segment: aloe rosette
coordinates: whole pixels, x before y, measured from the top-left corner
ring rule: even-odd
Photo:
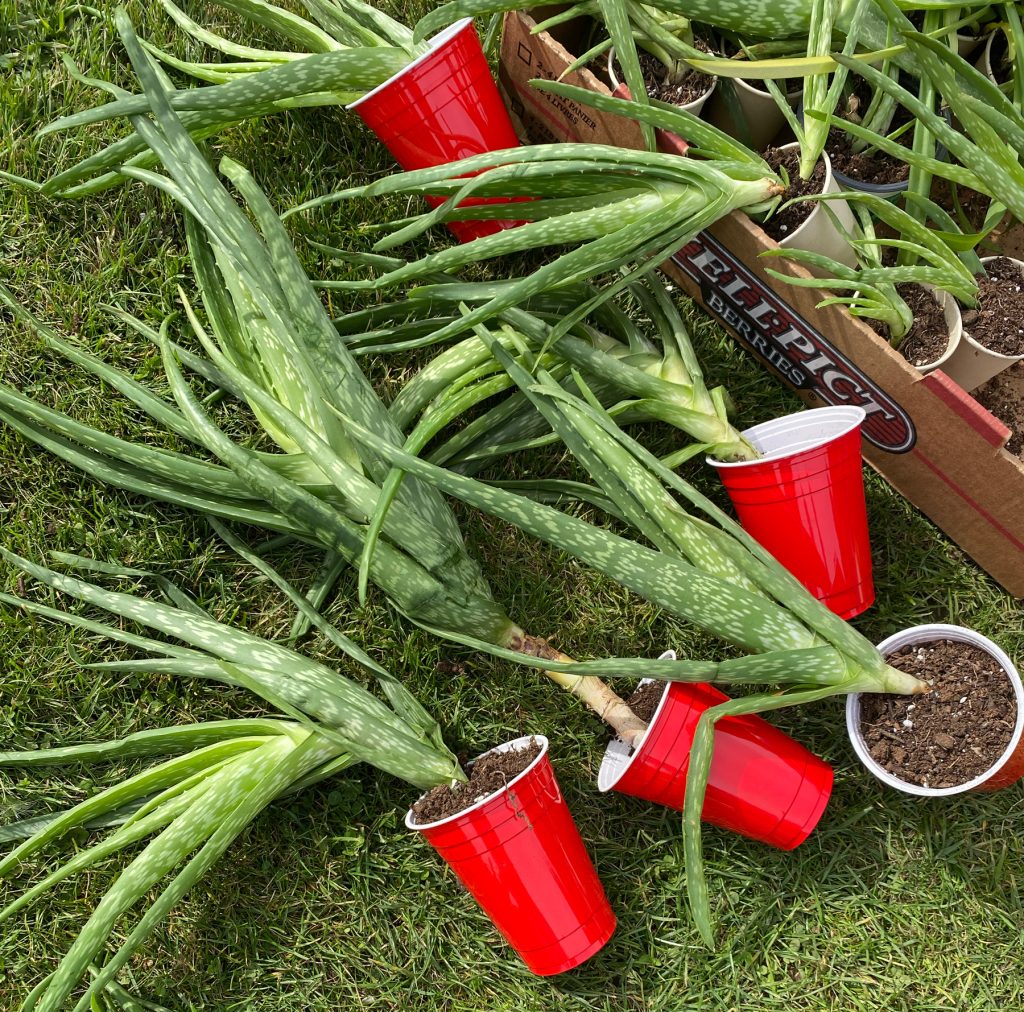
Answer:
[[[817,308],[836,304],[845,306],[852,316],[881,321],[888,329],[891,342],[897,348],[913,325],[913,315],[896,286],[905,283],[932,286],[955,296],[965,306],[975,305],[978,287],[975,275],[984,270],[974,250],[981,235],[964,235],[949,214],[933,202],[909,193],[908,204],[935,220],[944,232],[928,228],[909,212],[878,196],[855,192],[841,197],[853,210],[860,226],[857,234],[848,236],[860,266],[856,270],[823,255],[800,249],[767,250],[760,256],[785,258],[816,270],[817,277],[795,277],[766,267],[767,274],[798,287],[824,289],[833,292],[817,304]],[[897,252],[907,263],[883,264],[885,251]],[[878,236],[875,219],[891,229],[894,237]],[[826,195],[817,198],[827,203],[832,197]]]

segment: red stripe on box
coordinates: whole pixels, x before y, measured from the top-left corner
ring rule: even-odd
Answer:
[[[532,107],[533,111],[553,125],[552,133],[557,137],[562,135],[563,130],[568,130],[568,139],[574,142],[580,142],[580,135],[563,120],[558,119],[548,109],[547,104],[537,91],[518,83],[514,83],[515,89],[522,99]]]
[[[939,467],[916,448],[911,452],[945,483],[973,509],[979,514],[1018,551],[1024,553],[1024,543],[998,521],[974,499],[970,496]]]
[[[1011,436],[1011,430],[981,405],[939,368],[925,376],[922,381],[925,387],[938,397],[975,431],[994,447],[1001,448]]]

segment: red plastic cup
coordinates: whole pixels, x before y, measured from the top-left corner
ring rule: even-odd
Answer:
[[[755,461],[728,463],[707,459],[716,468],[737,512],[741,525],[827,607],[846,620],[870,608],[875,598],[860,449],[860,428],[866,413],[858,407],[831,406],[792,414],[745,430],[743,434],[763,456]]]
[[[504,751],[527,748],[534,739],[542,745],[541,754],[503,789],[481,800],[471,808],[443,820],[419,825],[411,810],[406,815],[406,827],[421,832],[452,869],[533,973],[546,977],[572,969],[599,951],[613,934],[617,923],[600,881],[559,788],[549,760],[547,739],[540,735],[519,738],[492,751]]]
[[[491,151],[520,146],[470,17],[457,22],[427,41],[430,50],[347,108],[356,112],[378,137],[405,170],[428,168]],[[449,222],[448,227],[462,243],[521,224],[515,220]],[[458,206],[507,202],[502,198],[470,198]],[[426,198],[435,207],[445,198]]]
[[[702,814],[703,821],[784,850],[791,850],[806,840],[822,816],[830,796],[833,782],[832,768],[786,734],[755,715],[725,717],[716,724],[712,762]],[[705,710],[730,698],[711,685],[670,682],[638,747],[634,750],[617,738],[609,743],[599,771],[598,784],[602,792],[613,790],[682,811],[684,804],[690,753],[698,720]]]

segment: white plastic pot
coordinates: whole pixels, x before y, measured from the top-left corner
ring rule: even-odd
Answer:
[[[709,85],[703,95],[693,101],[677,107],[695,116],[699,116],[705,104],[714,93],[717,83],[717,78],[709,77]],[[620,82],[615,69],[615,47],[611,47],[609,51],[607,68],[613,91],[626,82]]]
[[[878,648],[885,657],[905,647],[945,640],[968,643],[987,652],[1000,664],[1013,685],[1017,708],[1016,720],[1013,735],[1002,756],[986,772],[963,784],[945,788],[928,788],[900,780],[877,763],[870,755],[860,729],[860,693],[847,696],[846,713],[847,731],[857,756],[870,772],[887,785],[905,793],[926,797],[942,797],[966,792],[995,790],[1017,781],[1024,772],[1024,690],[1019,673],[1010,658],[994,643],[986,637],[970,629],[949,624],[925,624],[899,632],[879,643]]]
[[[959,31],[956,35],[958,54],[961,58],[968,59],[982,43],[982,39],[981,35],[966,34]]]
[[[964,330],[963,337],[954,353],[942,367],[946,374],[965,390],[969,392],[978,388],[1000,373],[1024,359],[1024,355],[1014,356],[1007,356],[991,350],[976,341],[968,330]],[[1024,280],[1024,262],[1013,258],[1009,258],[1019,269]],[[998,258],[990,256],[981,258],[983,264]]]
[[[745,121],[750,140],[750,146],[759,152],[769,145],[786,123],[784,116],[769,92],[741,79],[731,79],[741,112]],[[716,91],[715,100],[706,118],[714,125],[731,136],[741,139],[741,131],[734,121],[730,108],[726,103],[723,88]],[[790,106],[795,108],[802,92],[798,89],[785,95]]]
[[[780,247],[809,250],[831,258],[851,267],[857,267],[856,256],[848,241],[837,228],[823,206],[823,202],[818,202],[807,219],[790,235],[779,241]],[[852,233],[855,228],[855,221],[851,210],[845,201],[833,200],[827,203],[843,227]],[[826,172],[822,193],[839,193],[841,189],[833,174],[831,162],[827,153],[822,152]],[[779,151],[799,150],[798,141],[781,147]]]
[[[949,376],[949,363],[960,347],[963,339],[963,330],[961,310],[955,298],[945,291],[930,285],[921,285],[939,301],[945,317],[948,334],[946,348],[942,354],[932,361],[916,367],[922,374],[927,374],[941,367]]]

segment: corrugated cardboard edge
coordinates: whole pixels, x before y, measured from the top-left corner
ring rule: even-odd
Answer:
[[[1010,431],[940,371],[924,378],[868,326],[837,306],[815,309],[823,293],[793,287],[767,276],[758,254],[777,245],[748,217],[733,213],[662,269],[725,325],[732,334],[809,404],[859,403],[872,413],[863,455],[901,494],[914,503],[1013,595],[1024,598],[1024,462],[1002,449]],[[533,140],[573,139],[640,147],[639,132],[631,133],[624,119],[590,111],[583,129],[578,111],[546,103],[526,82],[533,76],[557,77],[574,59],[565,44],[549,34],[530,35],[534,20],[521,12],[506,16],[502,53],[502,80],[513,104],[522,96],[522,119]],[[586,70],[566,79],[608,94],[608,89]],[[772,257],[772,268],[795,275],[805,274],[800,266]],[[525,105],[527,95],[541,101]],[[694,269],[694,256],[704,267]]]

